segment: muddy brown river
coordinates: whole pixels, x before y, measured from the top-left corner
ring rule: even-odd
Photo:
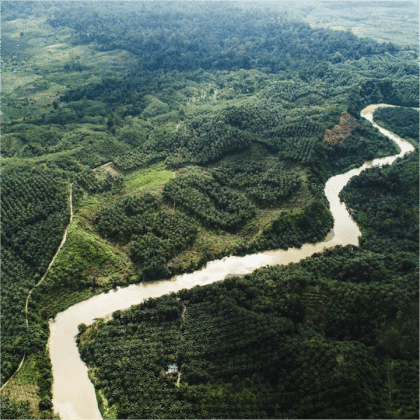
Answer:
[[[154,298],[183,289],[207,285],[222,280],[229,275],[237,275],[250,273],[258,268],[269,265],[284,265],[301,260],[325,249],[340,245],[358,245],[358,239],[361,235],[360,230],[349,214],[344,203],[340,203],[338,194],[351,178],[360,174],[365,168],[390,164],[398,157],[414,150],[413,145],[390,132],[380,127],[372,121],[372,114],[375,108],[388,105],[381,104],[368,106],[361,112],[361,116],[367,119],[385,135],[395,141],[401,149],[400,154],[367,162],[361,167],[333,177],[328,180],[325,187],[325,193],[330,204],[330,209],[334,219],[334,227],[325,240],[316,244],[305,244],[300,249],[275,250],[239,257],[229,257],[209,262],[205,268],[192,273],[177,276],[169,280],[130,286],[96,296],[75,305],[57,315],[54,322],[50,322],[50,333],[49,346],[53,375],[53,401],[54,411],[59,413],[61,419],[102,419],[97,404],[94,387],[88,377],[87,368],[80,358],[75,339],[80,323],[91,324],[98,318],[109,317],[114,311],[126,309],[149,298]]]

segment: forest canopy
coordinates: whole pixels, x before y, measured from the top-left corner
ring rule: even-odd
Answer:
[[[244,255],[271,249],[287,249],[323,240],[334,224],[324,190],[326,179],[370,160],[399,152],[395,144],[359,116],[366,105],[384,103],[398,106],[376,110],[374,120],[416,145],[416,152],[385,168],[374,168],[353,179],[340,194],[363,233],[359,247],[339,247],[286,267],[265,268],[246,276],[152,300],[130,310],[115,313],[113,322],[80,329],[80,348],[83,359],[96,370],[92,378],[107,400],[112,418],[346,418],[418,418],[418,112],[408,107],[419,107],[418,46],[371,40],[373,16],[369,8],[350,22],[357,30],[337,30],[299,20],[304,16],[319,18],[312,5],[295,12],[278,7],[222,2],[2,2],[2,111],[2,384],[13,375],[25,354],[25,364],[9,386],[16,394],[2,394],[2,418],[52,418],[52,370],[46,349],[49,333],[48,319],[79,301],[112,288],[196,270],[209,261],[231,255]],[[374,14],[389,13],[410,23],[412,9],[400,2],[385,5],[373,2]],[[357,3],[324,5],[330,21],[350,6],[362,11]],[[45,280],[37,288],[67,228],[68,237]],[[29,384],[34,391],[30,406],[14,399]],[[175,376],[164,374],[169,364],[176,362],[183,376],[177,388]],[[395,29],[382,28],[381,39],[394,39]],[[25,301],[33,288],[28,304],[28,328],[25,322]],[[74,218],[69,227],[71,190]]]
[[[419,141],[419,111],[417,110],[405,108],[392,108],[384,107],[376,110],[374,114],[374,120],[378,122],[382,126],[392,131],[401,137],[410,141],[416,146],[418,147]]]

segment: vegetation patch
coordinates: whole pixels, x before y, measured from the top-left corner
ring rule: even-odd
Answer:
[[[144,170],[136,171],[129,174],[125,177],[125,185],[127,194],[132,194],[138,192],[141,190],[153,187],[156,185],[161,185],[166,183],[174,177],[173,173],[169,171],[151,167],[151,168]]]
[[[374,115],[374,119],[377,123],[395,133],[401,137],[408,140],[416,147],[418,147],[419,141],[419,111],[414,109],[399,107],[383,107],[375,110]]]
[[[354,9],[335,5],[290,8],[275,2],[263,10],[244,4],[178,6],[174,1],[165,8],[153,2],[82,3],[2,2],[3,153],[2,180],[2,382],[13,374],[24,354],[37,365],[24,365],[20,384],[38,387],[38,417],[51,417],[51,368],[46,352],[49,317],[79,301],[116,286],[197,269],[210,259],[274,248],[285,248],[323,239],[332,224],[323,190],[327,178],[372,159],[397,153],[398,148],[358,116],[368,104],[385,103],[409,107],[418,107],[418,46],[400,38],[414,26],[415,14],[407,3],[365,6],[355,24]],[[192,294],[149,303],[140,317],[121,315],[107,337],[108,326],[83,341],[84,354],[106,416],[205,418],[418,417],[415,375],[417,351],[414,335],[417,319],[415,303],[418,280],[418,155],[388,168],[360,175],[343,194],[364,234],[360,253],[356,248],[337,249],[286,269],[264,269],[248,279],[195,290]],[[398,110],[377,120],[393,122],[391,128],[418,145],[418,114]],[[24,306],[29,291],[39,281],[56,250],[69,219],[69,183],[72,187],[75,219],[66,242],[45,281],[30,296],[26,328]],[[31,419],[30,406],[2,396],[2,417]],[[387,43],[356,36],[350,32],[325,29],[330,24],[358,32],[376,28],[375,37]],[[178,389],[175,376],[164,374],[171,363],[179,364],[181,383]],[[378,22],[398,19],[401,25],[378,29]],[[95,169],[110,162],[118,173]],[[180,308],[187,308],[184,322],[180,322]],[[215,353],[211,340],[223,351]],[[405,48],[388,42],[391,37]]]
[[[126,269],[126,262],[122,256],[115,253],[113,249],[104,241],[97,237],[93,237],[82,230],[74,223],[69,227],[67,240],[45,280],[45,287],[52,287],[56,288],[69,287],[76,289],[82,289],[86,287],[93,287],[103,284],[103,279],[111,274],[124,273]]]
[[[255,212],[253,205],[247,199],[237,192],[229,188],[224,187],[211,177],[197,174],[180,176],[165,185],[163,192],[165,199],[184,209],[189,213],[195,215],[205,226],[209,227],[213,225],[229,231],[235,230],[246,222],[246,221],[254,216]]]
[[[357,125],[358,124],[356,119],[346,112],[345,111],[340,118],[339,124],[334,126],[331,130],[327,129],[324,135],[323,142],[330,144],[336,143],[341,141],[346,138]]]
[[[39,388],[35,385],[27,383],[25,384],[14,378],[7,384],[7,387],[2,392],[9,398],[15,401],[23,403],[25,402],[29,402],[29,408],[35,419],[38,413],[38,401],[39,397],[37,392]]]

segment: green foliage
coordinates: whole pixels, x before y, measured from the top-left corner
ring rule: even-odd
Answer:
[[[128,197],[115,204],[101,208],[96,217],[95,223],[100,234],[107,238],[124,244],[129,243],[130,253],[132,260],[140,265],[144,274],[154,277],[165,274],[164,264],[193,243],[197,234],[197,228],[192,220],[178,212],[162,212],[160,200],[148,193],[140,196]]]
[[[395,419],[402,418],[417,418],[419,411],[419,398],[418,400],[419,389],[418,378],[419,364],[417,360],[409,362],[406,361],[385,359],[381,369],[384,381],[388,384],[384,389],[384,397],[387,401],[385,418],[391,418]]]
[[[284,80],[273,84],[268,87],[262,92],[261,96],[272,101],[277,101],[282,99],[291,102],[293,102],[302,97],[310,94],[311,93],[317,93],[315,89],[313,89],[306,83],[300,80]]]
[[[243,192],[261,207],[272,205],[280,202],[285,201],[299,189],[301,182],[299,175],[290,168],[285,165],[276,162],[270,165],[265,165],[261,162],[252,161],[248,162],[242,162],[225,163],[217,167],[212,174],[213,178],[222,185],[228,186]]]
[[[121,270],[119,258],[104,244],[92,238],[74,224],[69,228],[66,242],[56,259],[55,263],[51,268],[43,284],[40,294],[52,288],[58,289],[70,286],[76,290],[98,285],[99,273],[104,274],[104,269],[112,272],[116,270]]]
[[[46,153],[55,147],[60,140],[60,131],[56,129],[50,129],[46,127],[42,127],[32,124],[22,124],[13,126],[13,134],[6,134],[2,143],[4,146],[4,154],[6,157],[13,156],[18,156],[27,157],[38,156]]]
[[[192,244],[198,231],[190,219],[175,213],[162,213],[157,214],[152,217],[143,217],[141,221],[137,220],[133,232],[143,233],[141,236],[133,234],[130,249],[130,255],[135,262],[140,263],[145,273],[152,274],[160,273],[163,265],[165,263]]]
[[[269,94],[269,88],[260,91],[258,97],[262,97],[248,102],[236,104],[234,101],[234,106],[230,106],[223,109],[219,112],[219,118],[228,124],[241,130],[245,130],[257,135],[266,130],[274,128],[282,124],[284,124],[286,119],[285,110],[276,103],[266,103],[265,96]]]
[[[145,418],[164,418],[166,413],[181,410],[182,417],[189,418],[188,404],[184,409],[176,400],[177,392],[163,372],[176,355],[180,334],[176,320],[181,312],[180,305],[172,298],[167,298],[159,302],[158,307],[145,307],[143,311],[129,316],[130,330],[130,342],[125,342],[126,334],[121,335],[121,330],[117,327],[110,330],[104,328],[100,331],[95,339],[95,345],[88,343],[82,347],[83,359],[91,366],[102,353],[96,346],[96,342],[110,345],[109,351],[114,357],[104,360],[105,364],[100,369],[100,373],[97,377],[97,385],[105,394],[110,404],[118,403],[118,416],[128,418],[138,417]],[[129,385],[130,389],[135,389],[134,393],[115,391],[112,396],[109,392],[116,381]],[[125,313],[121,313],[121,323],[125,324]],[[119,320],[119,311],[113,315]],[[135,361],[130,367],[127,363],[132,363],[133,356]],[[116,338],[124,339],[124,344]],[[156,336],[162,340],[155,341]],[[122,375],[123,370],[128,375]]]
[[[201,68],[215,70],[219,69],[228,70],[258,68],[276,72],[292,67],[312,67],[315,61],[328,59],[336,61],[338,51],[343,60],[352,59],[356,60],[364,56],[381,55],[386,52],[394,54],[400,49],[392,44],[380,44],[368,39],[359,38],[350,32],[334,31],[327,29],[312,29],[308,24],[288,18],[286,14],[277,12],[275,20],[270,10],[249,10],[232,5],[214,7],[207,5],[181,7],[173,3],[164,9],[154,4],[139,5],[128,9],[126,5],[114,5],[112,10],[96,5],[84,4],[76,12],[73,8],[64,6],[54,10],[47,21],[54,27],[65,26],[75,29],[81,43],[97,42],[103,50],[124,49],[140,57],[139,67],[143,71],[172,70],[189,71]],[[127,31],[128,26],[133,29]]]
[[[402,157],[390,167],[380,168],[373,168],[365,171],[358,177],[352,179],[342,191],[340,197],[345,200],[352,210],[353,216],[365,234],[364,243],[366,247],[377,252],[384,252],[390,249],[396,249],[409,252],[417,253],[419,237],[418,218],[419,188],[419,179],[418,152]]]
[[[261,235],[249,244],[244,244],[244,246],[238,250],[238,254],[243,254],[250,253],[262,250],[295,247],[299,248],[305,243],[314,243],[319,241],[325,237],[333,225],[333,219],[331,214],[327,207],[321,201],[314,201],[303,209],[290,212],[283,212],[280,217],[272,222],[271,225],[264,229]]]
[[[413,144],[418,146],[419,142],[419,112],[413,109],[396,107],[398,108],[383,107],[375,110],[374,115],[374,121],[403,138],[411,140]]]
[[[237,192],[227,187],[221,185],[211,177],[197,173],[190,174],[178,177],[165,184],[163,191],[164,197],[183,209],[199,218],[202,223],[208,227],[216,226],[226,230],[235,230],[242,226],[244,223],[255,215],[255,210],[252,204],[244,197]]]
[[[39,405],[39,409],[42,411],[47,411],[52,409],[52,371],[52,367],[49,355],[46,355],[41,352],[37,355],[36,361],[36,365],[38,373],[38,379],[37,383],[38,387],[38,394],[41,398]]]
[[[158,199],[150,194],[145,194],[145,195],[130,197],[132,196],[127,197],[123,200],[111,205],[102,208],[97,215],[95,223],[96,223],[99,233],[106,238],[122,241],[129,241],[133,232],[132,230],[137,221],[133,221],[135,216],[142,217],[142,215],[154,213],[158,209],[159,205]]]
[[[376,79],[368,80],[355,90],[350,98],[350,102],[349,113],[358,119],[360,110],[366,106],[373,103],[386,103],[406,107],[418,107],[419,103],[419,95],[417,71],[413,69],[414,73],[410,70],[406,68],[404,73],[406,73],[404,78],[400,78],[396,80],[391,79],[381,80]]]
[[[169,106],[157,98],[147,95],[144,97],[144,101],[149,104],[147,104],[146,108],[142,111],[141,115],[143,119],[152,118],[157,116],[158,115],[167,113],[169,110]]]
[[[303,137],[301,138],[289,138],[287,142],[282,145],[282,149],[279,153],[279,157],[288,159],[289,158],[301,163],[305,163],[309,161],[313,156],[312,152],[316,143],[320,140],[316,137],[312,138],[307,138]]]
[[[197,164],[204,164],[216,161],[230,153],[248,148],[253,138],[249,133],[242,131],[237,128],[227,124],[215,117],[210,117],[203,115],[199,115],[185,121],[183,128],[175,133],[173,139],[170,144],[164,145],[161,143],[156,143],[150,146],[159,150],[165,146],[175,153],[168,156],[166,163],[169,167],[176,168],[190,163]]]
[[[25,326],[24,311],[26,296],[30,289],[39,281],[61,241],[62,236],[69,219],[68,194],[68,185],[52,172],[26,169],[19,171],[5,171],[2,175],[2,330],[2,381],[6,380],[17,367],[24,353],[36,349],[39,343],[37,339],[28,332]]]
[[[123,186],[124,181],[122,177],[118,176],[114,176],[109,173],[106,174],[105,178],[101,179],[97,177],[93,171],[85,171],[80,173],[75,176],[75,184],[80,188],[89,193],[101,193],[106,192],[117,193],[121,193]]]
[[[153,126],[151,124],[139,119],[135,118],[129,118],[127,125],[118,130],[118,137],[119,141],[129,144],[134,147],[138,147],[146,141],[148,133],[153,130]]]
[[[311,171],[316,177],[325,180],[333,174],[342,173],[352,165],[360,166],[365,162],[377,157],[382,157],[397,154],[400,148],[391,140],[381,134],[366,121],[360,121],[358,126],[352,130],[352,133],[345,138],[342,142],[331,144],[326,144],[322,142],[318,142],[314,148],[314,158],[311,165]]]
[[[33,418],[33,414],[30,408],[30,405],[28,401],[25,402],[12,400],[6,395],[2,395],[1,400],[1,415],[2,419],[29,419]]]
[[[167,152],[155,152],[143,151],[140,149],[133,149],[131,151],[116,157],[114,160],[114,163],[117,168],[122,171],[128,171],[141,168],[147,167],[151,165],[157,161],[165,159],[167,156]]]
[[[114,202],[99,209],[95,223],[96,231],[128,252],[147,278],[169,275],[177,255],[191,249],[198,232],[221,242],[232,235],[217,229],[235,232],[240,239],[234,252],[245,253],[321,240],[333,224],[322,193],[326,178],[376,157],[397,153],[397,148],[363,121],[342,143],[327,145],[321,142],[325,129],[332,129],[346,109],[356,117],[365,105],[382,102],[418,107],[418,66],[416,52],[358,37],[349,32],[313,28],[282,13],[233,5],[187,5],[146,3],[105,5],[88,3],[51,5],[41,2],[3,2],[4,21],[34,16],[46,18],[54,28],[67,27],[79,38],[67,40],[57,31],[58,42],[87,44],[103,51],[129,51],[131,62],[122,64],[123,71],[86,73],[88,63],[68,62],[36,71],[36,92],[59,84],[68,90],[46,110],[19,89],[8,91],[10,118],[2,123],[5,163],[3,167],[2,292],[2,381],[10,377],[24,353],[43,353],[49,329],[42,317],[52,316],[60,309],[88,296],[100,275],[112,276],[109,282],[117,285],[116,272],[125,269],[106,241],[94,238],[75,225],[46,282],[31,295],[29,329],[25,329],[23,308],[28,291],[39,281],[59,242],[68,220],[67,181],[72,180],[76,205],[90,194],[103,194]],[[98,365],[98,384],[119,416],[129,418],[311,418],[418,417],[418,389],[414,381],[418,351],[418,280],[418,156],[412,156],[389,168],[368,172],[351,181],[343,194],[364,234],[360,251],[350,248],[333,250],[287,268],[263,269],[246,278],[178,294],[183,299],[163,298],[115,316],[114,324],[103,328],[95,341],[82,347],[83,357],[91,366]],[[194,174],[182,173],[164,187],[164,199],[147,195],[117,200],[117,195],[144,182],[135,169],[146,168],[159,160],[175,170],[190,165],[208,166]],[[419,140],[413,111],[380,110],[392,130]],[[38,359],[40,408],[47,411],[51,406],[51,368],[46,358]],[[257,144],[276,154],[258,162],[226,163],[226,158],[245,151],[253,154]],[[24,31],[19,52],[11,38],[4,37],[4,50],[17,56],[30,55],[30,29]],[[27,406],[2,398],[2,417],[30,417]],[[125,175],[115,177],[86,171],[110,161]],[[177,361],[182,373],[180,389],[174,386],[175,378],[164,374],[168,364]],[[190,266],[206,260],[206,250],[192,251],[199,255]],[[279,215],[267,225],[268,213]],[[245,230],[256,233],[244,239]]]

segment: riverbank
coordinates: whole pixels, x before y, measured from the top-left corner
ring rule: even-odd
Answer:
[[[351,177],[359,175],[364,169],[373,165],[378,166],[391,163],[400,156],[413,149],[411,145],[386,130],[379,128],[382,133],[388,136],[398,144],[401,149],[400,153],[392,157],[377,159],[361,167],[331,178],[324,187],[335,222],[333,239],[313,245],[304,244],[299,250],[293,248],[286,251],[269,251],[244,257],[231,257],[218,261],[209,262],[206,268],[196,272],[178,276],[172,280],[141,285],[133,285],[107,294],[99,295],[80,303],[57,315],[55,322],[51,324],[50,352],[54,375],[53,396],[54,407],[63,418],[102,418],[97,407],[95,392],[92,384],[89,380],[86,367],[80,359],[74,339],[78,331],[77,327],[81,322],[89,326],[97,318],[101,318],[117,310],[125,309],[146,299],[153,298],[184,289],[189,289],[198,285],[202,286],[219,281],[232,274],[245,274],[267,265],[289,264],[337,245],[357,245],[360,231],[346,209],[345,205],[339,201],[338,194]],[[363,109],[362,116],[367,119],[371,118],[371,113]]]

